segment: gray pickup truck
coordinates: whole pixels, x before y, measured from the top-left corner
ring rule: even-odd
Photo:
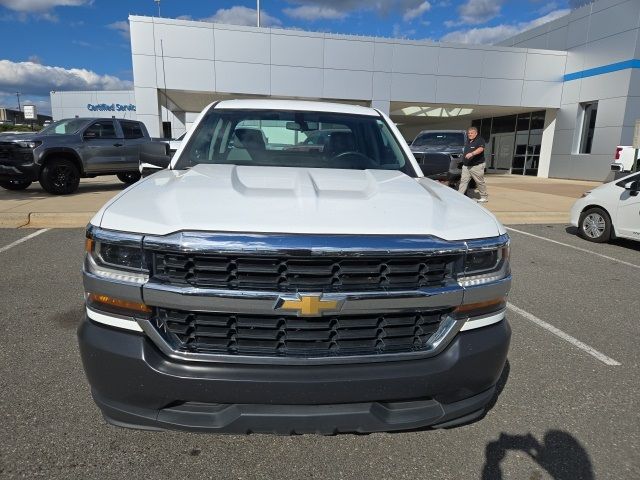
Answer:
[[[466,130],[424,130],[419,133],[411,144],[410,147],[424,175],[435,180],[446,181],[456,189],[460,179],[463,151],[466,138]]]
[[[77,190],[81,178],[89,178],[101,175],[117,175],[120,180],[126,184],[134,183],[140,179],[138,153],[140,145],[152,141],[143,123],[138,121],[108,118],[71,118],[54,122],[39,133],[0,137],[0,186],[9,190],[25,190],[35,181],[39,181],[44,190],[52,194],[70,194]]]

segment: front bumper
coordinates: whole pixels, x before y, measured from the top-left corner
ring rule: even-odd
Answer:
[[[36,163],[29,163],[21,165],[9,165],[0,163],[0,180],[11,180],[38,181],[39,167]]]
[[[570,212],[570,224],[575,227],[579,227],[579,221],[581,214],[584,209],[588,204],[585,198],[579,198],[573,205]]]
[[[138,428],[244,433],[249,432],[299,433],[314,432],[324,433],[389,431],[434,426],[451,426],[481,416],[491,399],[506,360],[510,337],[510,328],[506,320],[483,328],[460,332],[444,351],[434,357],[404,361],[329,365],[276,365],[268,363],[268,359],[262,364],[180,362],[164,356],[145,335],[101,326],[86,318],[78,330],[81,355],[94,399],[108,421],[117,425]]]
[[[22,148],[11,142],[0,142],[0,180],[14,180],[37,181],[39,173],[39,166],[36,161],[37,154],[35,149]]]

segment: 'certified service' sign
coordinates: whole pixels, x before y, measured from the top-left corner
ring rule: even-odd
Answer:
[[[122,112],[131,111],[135,112],[137,107],[133,104],[120,104],[116,103],[108,104],[102,103],[100,104],[87,104],[87,109],[92,112],[99,111],[103,111]]]

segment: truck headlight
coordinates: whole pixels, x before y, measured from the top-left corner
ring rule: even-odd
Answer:
[[[34,149],[43,143],[40,141],[20,141],[22,142],[17,142],[17,145],[21,148],[30,149]]]
[[[508,244],[497,248],[477,250],[468,252],[465,257],[464,268],[464,272],[458,279],[459,284],[463,286],[473,286],[480,285],[500,280],[510,275],[510,268],[509,264],[510,248]]]
[[[86,269],[95,275],[115,281],[139,284],[147,283],[149,277],[149,267],[150,262],[142,247],[142,236],[118,232],[106,231],[100,229],[90,228],[87,232],[87,236],[85,244],[86,256]]]

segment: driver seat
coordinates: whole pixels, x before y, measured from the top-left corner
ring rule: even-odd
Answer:
[[[332,132],[324,149],[325,154],[328,158],[332,158],[342,153],[348,152],[357,151],[355,139],[352,132]]]

